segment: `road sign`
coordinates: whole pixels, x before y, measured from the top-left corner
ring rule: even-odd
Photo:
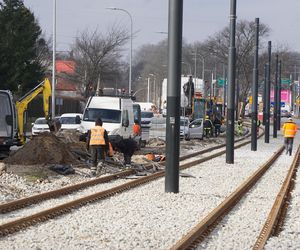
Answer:
[[[282,78],[281,80],[281,84],[291,84],[291,80],[287,78]]]
[[[224,86],[225,80],[224,78],[218,78],[217,81],[219,86]]]

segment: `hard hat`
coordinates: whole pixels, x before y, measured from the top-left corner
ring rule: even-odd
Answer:
[[[209,119],[209,116],[207,114],[205,118],[208,119]]]

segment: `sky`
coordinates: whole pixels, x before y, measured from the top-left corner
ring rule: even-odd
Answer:
[[[69,50],[75,38],[79,36],[85,30],[93,31],[96,29],[104,33],[114,24],[120,24],[130,31],[130,19],[129,15],[122,11],[116,11],[105,9],[111,7],[121,8],[126,10],[132,15],[134,36],[133,43],[133,54],[141,45],[150,43],[155,44],[167,37],[168,21],[168,0],[57,0],[56,16],[57,30],[57,51],[65,51]],[[271,30],[270,36],[266,39],[271,41],[274,48],[280,45],[288,45],[291,50],[300,52],[300,0],[237,0],[237,20],[243,20],[254,21],[256,17],[260,18],[260,22],[269,26]],[[184,0],[183,12],[183,37],[186,42],[192,43],[196,41],[202,42],[229,25],[230,4],[230,0]],[[53,0],[24,0],[24,4],[34,13],[46,37],[51,37],[53,32]],[[129,50],[129,42],[124,48]]]

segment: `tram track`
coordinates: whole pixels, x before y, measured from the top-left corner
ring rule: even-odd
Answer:
[[[136,180],[130,181],[127,183],[90,195],[62,204],[28,216],[0,225],[0,236],[4,236],[18,231],[29,226],[49,219],[71,211],[72,209],[80,207],[88,203],[107,198],[119,193],[123,192],[146,183],[164,176],[164,170],[145,177],[142,177]],[[195,165],[209,160],[224,154],[226,150],[221,151],[204,157],[200,159],[197,159],[187,163],[181,164],[180,167],[181,170],[191,167]],[[235,148],[241,147],[251,142],[247,140],[235,146]],[[202,152],[211,152],[212,148],[201,151]],[[196,155],[196,152],[188,156],[191,157]],[[93,180],[91,180],[97,182],[101,178]],[[185,156],[180,160],[189,158]],[[217,148],[221,148],[220,144]],[[35,201],[40,201],[35,198]],[[29,204],[24,202],[23,202],[23,204]],[[237,140],[241,142],[241,139]]]
[[[185,249],[195,249],[202,242],[209,237],[211,233],[222,221],[222,220],[249,191],[261,178],[280,156],[285,148],[283,146],[277,150],[275,154],[241,185],[230,195],[194,227],[171,248],[172,250]],[[288,195],[291,188],[293,177],[295,174],[296,168],[299,164],[300,152],[300,147],[299,147],[295,156],[292,164],[282,187],[280,192],[277,197],[269,216],[253,249],[262,249],[266,241],[271,234],[271,232],[276,232],[276,226],[274,222],[282,221],[280,217],[282,209],[286,208],[286,203],[282,202],[287,200]]]
[[[110,175],[93,179],[72,185],[39,194],[34,195],[15,200],[0,204],[0,214],[3,214],[18,210],[34,204],[37,204],[44,201],[51,199],[56,198],[73,193],[86,188],[101,184],[110,182],[121,178],[125,178],[132,175],[136,173],[136,169],[127,169]],[[225,147],[227,145],[224,143],[219,145],[185,155],[180,157],[180,161],[184,161],[190,158],[196,157]],[[143,165],[145,170],[149,170],[153,168],[153,164],[151,163]],[[249,135],[242,138],[236,140],[235,142],[241,142],[249,137]],[[165,162],[161,162],[160,165],[165,165]],[[222,150],[222,153],[213,157],[216,157],[224,153]],[[211,159],[207,157],[204,161]],[[198,163],[202,162],[201,158]]]

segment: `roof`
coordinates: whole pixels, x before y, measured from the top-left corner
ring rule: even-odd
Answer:
[[[75,74],[75,62],[70,60],[57,60],[56,63],[56,69],[57,73],[64,73],[71,74]]]

